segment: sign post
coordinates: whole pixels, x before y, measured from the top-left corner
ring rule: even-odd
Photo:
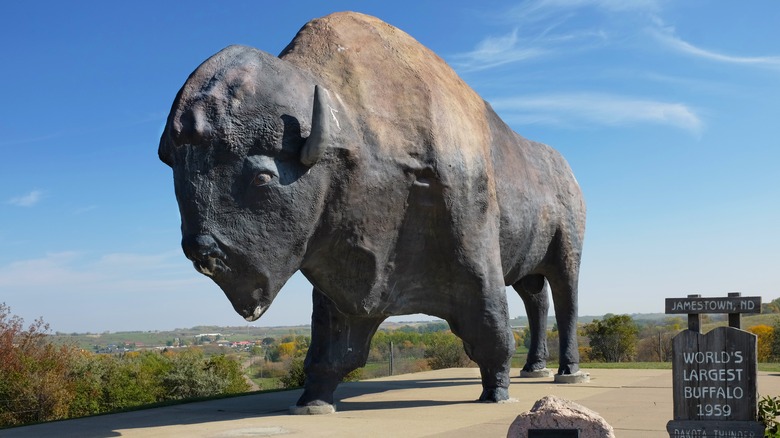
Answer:
[[[761,313],[761,297],[741,297],[739,293],[731,293],[728,298],[703,298],[697,294],[683,298],[666,298],[666,314],[688,314],[689,328],[673,337],[673,385],[674,419],[666,425],[671,438],[688,437],[763,437],[764,425],[757,421],[757,370],[756,335],[739,329],[741,313]],[[700,317],[702,313],[729,313],[729,327],[719,327],[705,334],[700,334]]]

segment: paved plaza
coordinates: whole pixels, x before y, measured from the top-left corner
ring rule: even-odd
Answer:
[[[478,369],[467,368],[431,371],[342,384],[336,392],[338,413],[329,415],[307,416],[290,416],[287,411],[300,395],[300,390],[259,394],[43,424],[0,431],[0,437],[194,437],[213,438],[277,436],[281,438],[306,437],[505,437],[510,424],[518,414],[530,409],[535,401],[547,395],[553,395],[574,401],[600,414],[614,427],[618,438],[639,438],[668,437],[665,426],[672,416],[672,370],[589,370],[591,382],[583,384],[554,384],[551,378],[532,380],[513,377],[509,393],[518,402],[502,404],[482,404],[472,402],[481,392]],[[780,374],[758,372],[759,395],[780,395]],[[513,376],[519,376],[519,370],[513,370]]]

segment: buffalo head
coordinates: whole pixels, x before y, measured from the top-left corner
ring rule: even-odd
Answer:
[[[174,101],[159,147],[159,158],[173,169],[175,190],[181,216],[182,245],[184,252],[198,271],[214,280],[223,290],[238,313],[251,322],[265,312],[282,286],[299,267],[307,249],[307,243],[315,231],[327,194],[328,172],[319,162],[327,159],[327,149],[337,141],[332,131],[342,128],[332,119],[337,112],[335,100],[307,74],[278,58],[249,47],[230,46],[208,59],[191,74]]]

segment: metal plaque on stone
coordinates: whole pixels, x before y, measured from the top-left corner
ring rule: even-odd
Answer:
[[[528,429],[528,438],[579,438],[579,429]]]

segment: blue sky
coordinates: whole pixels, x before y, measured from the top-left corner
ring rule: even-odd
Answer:
[[[336,11],[354,10],[374,15],[402,29],[443,57],[520,135],[552,145],[567,158],[584,191],[589,210],[580,284],[580,314],[663,312],[665,298],[697,293],[718,297],[734,290],[769,301],[779,296],[780,140],[780,3],[767,0],[748,3],[707,1],[605,0],[459,1],[439,2],[316,2],[14,2],[4,5],[0,20],[3,61],[0,71],[0,153],[0,300],[29,322],[40,316],[57,331],[152,330],[208,324],[245,325],[216,285],[195,271],[181,253],[178,215],[170,169],[156,159],[159,136],[176,92],[199,63],[228,44],[247,44],[277,55],[308,20]],[[311,314],[310,287],[299,274],[288,283],[266,315],[253,325],[306,324]],[[524,314],[521,300],[512,292],[508,297],[512,316]]]

